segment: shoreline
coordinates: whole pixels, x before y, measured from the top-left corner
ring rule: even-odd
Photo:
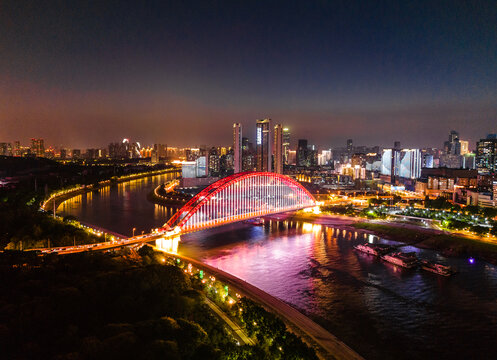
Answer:
[[[445,232],[441,230],[420,227],[415,225],[382,221],[371,222],[366,219],[360,218],[337,215],[303,215],[296,214],[290,218],[297,221],[311,222],[315,224],[332,226],[351,231],[360,231],[382,237],[386,239],[395,241],[420,248],[437,251],[447,257],[462,257],[466,256],[477,257],[493,265],[497,265],[497,243],[492,243]]]
[[[227,283],[240,293],[255,301],[260,304],[271,312],[276,314],[284,321],[291,331],[309,342],[313,347],[317,347],[316,352],[322,354],[323,350],[335,359],[350,359],[363,360],[364,358],[343,342],[334,335],[299,310],[294,307],[247,282],[229,273],[202,262],[199,260],[182,255],[164,252],[170,256],[176,257],[191,263],[198,268],[202,268],[207,272],[214,275],[223,282]]]
[[[64,202],[76,196],[80,195],[97,190],[110,185],[124,183],[129,181],[138,180],[144,178],[162,175],[170,173],[179,173],[178,169],[166,169],[152,172],[126,176],[119,178],[114,182],[109,179],[100,182],[98,187],[93,187],[92,185],[79,187],[74,189],[62,190],[62,193],[58,194],[52,195],[46,200],[43,203],[40,207],[43,210],[48,212],[53,210],[54,204],[56,209]]]

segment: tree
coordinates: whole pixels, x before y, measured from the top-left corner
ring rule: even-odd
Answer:
[[[482,236],[489,233],[489,228],[482,226],[478,225],[474,225],[472,226],[471,227],[471,231],[475,232],[477,235]]]

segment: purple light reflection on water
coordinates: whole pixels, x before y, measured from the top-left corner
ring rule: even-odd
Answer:
[[[211,265],[233,274],[302,310],[366,357],[374,359],[395,358],[438,358],[448,356],[458,357],[462,354],[470,355],[465,344],[472,343],[478,350],[480,355],[497,348],[491,341],[491,337],[497,334],[496,328],[488,323],[488,319],[497,325],[497,304],[486,300],[489,295],[495,302],[497,289],[497,273],[487,269],[496,269],[491,265],[481,269],[470,266],[465,259],[445,258],[433,251],[407,246],[401,246],[401,251],[415,251],[419,257],[447,264],[459,270],[459,274],[447,279],[422,270],[407,270],[371,256],[354,251],[352,246],[365,241],[369,241],[393,245],[402,245],[397,242],[330,227],[303,223],[290,226],[273,222],[271,227],[233,227],[214,233],[210,230],[186,236],[182,245]],[[474,306],[479,303],[482,309]]]
[[[373,257],[355,252],[351,246],[366,241],[399,244],[373,236],[351,233],[344,229],[296,222],[291,223],[272,221],[271,226],[234,225],[187,235],[182,240],[180,250],[233,273],[302,310],[368,359],[422,358],[427,359],[454,358],[486,358],[497,351],[497,267],[479,260],[470,265],[468,258],[446,258],[433,251],[415,248],[419,257],[447,264],[457,269],[459,273],[447,279],[428,272],[399,268]],[[165,177],[155,177],[148,182],[137,182],[130,187],[119,186],[77,198],[58,209],[64,215],[71,214],[86,222],[125,234],[130,234],[133,226],[139,231],[161,226],[172,211],[155,207],[146,199],[147,195],[158,183],[167,181]]]

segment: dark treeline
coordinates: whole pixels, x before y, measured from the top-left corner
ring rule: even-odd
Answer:
[[[72,217],[66,217],[63,222],[59,219],[54,219],[50,215],[39,210],[39,203],[43,197],[35,192],[22,189],[0,189],[0,249],[20,250],[45,247],[49,246],[54,247],[78,244],[101,242],[101,238],[91,234],[78,227],[71,225]]]
[[[71,225],[71,219],[66,217],[64,222],[52,218],[47,214],[40,212],[39,207],[45,198],[54,190],[71,187],[77,184],[84,185],[93,185],[103,180],[115,179],[119,176],[164,169],[164,166],[153,167],[137,164],[132,165],[120,164],[96,164],[84,165],[80,163],[74,163],[64,164],[44,158],[28,158],[0,157],[0,176],[14,176],[15,179],[10,178],[6,180],[15,181],[0,189],[0,249],[18,250],[45,247],[54,247],[101,242],[102,239]]]
[[[92,185],[104,180],[106,180],[116,177],[149,171],[161,170],[169,167],[160,163],[153,166],[138,163],[100,162],[68,162],[64,163],[44,158],[32,158],[10,157],[0,156],[0,178],[4,178],[12,182],[12,186],[18,190],[26,190],[33,191],[47,197],[51,191],[67,188],[76,185]]]
[[[101,254],[83,254],[79,255],[45,257],[42,263],[25,260],[24,266],[12,266],[7,255],[0,257],[2,261],[0,291],[0,326],[2,357],[13,359],[188,359],[236,359],[239,349],[225,331],[217,318],[213,316],[204,303],[199,283],[195,284],[177,267],[164,265],[133,262],[124,258]]]
[[[287,332],[284,324],[275,316],[249,300],[241,299],[240,306],[244,309],[240,319],[247,327],[248,333],[259,340],[256,346],[238,346],[221,321],[210,310],[204,301],[205,286],[197,276],[189,276],[178,266],[165,264],[163,255],[144,247],[137,252],[124,250],[117,254],[90,253],[64,256],[54,255],[39,257],[33,253],[9,252],[0,255],[0,344],[3,358],[10,359],[222,359],[230,360],[253,359],[316,359],[314,352],[296,336]]]

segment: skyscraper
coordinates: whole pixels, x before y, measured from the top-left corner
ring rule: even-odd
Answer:
[[[347,142],[347,151],[350,155],[353,151],[353,141],[352,139],[348,139]]]
[[[460,155],[464,155],[468,153],[469,153],[469,142],[464,140],[459,140],[460,149],[459,153]]]
[[[0,155],[7,156],[12,156],[12,148],[11,143],[0,143]]]
[[[31,138],[31,152],[37,156],[44,156],[44,150],[45,152],[44,145],[44,140],[42,139]]]
[[[265,119],[257,120],[256,125],[256,135],[257,157],[257,171],[264,171],[271,172],[271,141],[272,143],[271,134],[271,129],[270,124],[271,120],[269,118]]]
[[[486,139],[482,139],[477,142],[476,159],[476,165],[479,172],[484,173],[492,173],[497,171],[497,140],[494,136],[490,135]]]
[[[419,178],[421,174],[422,158],[420,149],[405,149],[401,150],[396,146],[391,149],[383,149],[381,172],[382,175],[390,176],[391,183],[394,184],[398,177],[414,179]]]
[[[456,130],[451,130],[449,134],[449,136],[448,141],[444,142],[444,149],[446,154],[459,155],[460,155],[459,134]]]
[[[281,124],[277,124],[274,128],[274,172],[277,173],[282,174],[283,172],[283,165],[284,161],[283,152],[283,128]]]
[[[21,150],[20,141],[15,141],[14,144],[13,155],[16,156],[21,156]]]
[[[233,124],[233,139],[234,161],[234,173],[238,173],[242,171],[242,125],[238,123],[234,123],[236,124]]]
[[[283,142],[283,154],[284,164],[287,165],[289,164],[289,155],[288,153],[290,149],[290,132],[288,128],[283,128],[283,136],[282,134],[283,139],[282,144]]]
[[[308,160],[308,143],[306,139],[299,139],[298,141],[298,145],[296,153],[296,162],[297,166],[307,166],[309,165]]]

